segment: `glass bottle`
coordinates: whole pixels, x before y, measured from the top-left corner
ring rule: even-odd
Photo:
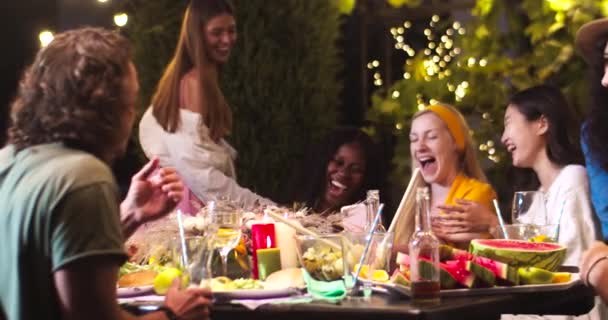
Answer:
[[[440,285],[439,250],[440,242],[433,233],[431,228],[430,207],[430,197],[428,187],[417,188],[416,201],[415,230],[409,243],[410,267],[411,290],[412,298],[415,302],[430,303],[435,303],[439,302],[440,294]]]
[[[378,210],[380,203],[379,194],[379,190],[368,190],[366,196],[365,205],[366,203],[366,226],[365,231],[369,231],[369,229],[373,222]],[[375,231],[386,231],[381,221],[377,226]]]

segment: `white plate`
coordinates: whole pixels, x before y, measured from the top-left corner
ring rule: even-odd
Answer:
[[[152,285],[146,285],[148,286],[131,287],[121,288],[117,288],[117,296],[120,297],[126,297],[142,295],[148,294],[154,292],[153,287]]]
[[[440,293],[442,297],[462,296],[485,295],[489,295],[509,293],[532,292],[555,291],[564,290],[569,288],[580,282],[579,273],[573,273],[570,281],[562,283],[549,284],[527,285],[521,285],[508,287],[504,286],[498,286],[487,288],[470,288],[441,290]],[[391,283],[387,283],[373,282],[374,286],[378,286],[384,288],[388,291],[407,296],[411,296],[410,288],[402,285]]]
[[[299,294],[301,291],[301,289],[295,288],[280,288],[278,289],[241,289],[229,290],[213,291],[213,297],[216,299],[226,300],[229,299],[264,299],[269,298],[282,297]]]

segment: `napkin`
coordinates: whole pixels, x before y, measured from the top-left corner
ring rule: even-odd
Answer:
[[[312,295],[314,299],[324,300],[336,303],[343,299],[346,295],[346,288],[343,280],[327,281],[321,281],[313,279],[307,271],[303,269],[302,274],[305,282],[307,286],[308,293]]]
[[[346,231],[356,232],[360,232],[364,231],[367,224],[367,208],[364,202],[346,206],[341,207],[341,213],[344,217],[342,220],[342,225]]]

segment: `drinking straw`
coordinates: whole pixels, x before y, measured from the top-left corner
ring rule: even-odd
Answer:
[[[556,230],[555,235],[555,241],[558,241],[560,229],[560,224],[561,220],[564,210],[567,199],[567,198],[563,200],[562,204],[558,217]]]
[[[403,223],[402,222],[398,228],[397,224],[402,216],[406,217],[411,217],[413,212],[412,208],[415,204],[415,200],[416,190],[419,185],[423,182],[422,177],[420,173],[420,168],[416,168],[413,172],[407,187],[403,195],[397,210],[387,231],[388,232],[395,232],[395,242],[399,242],[397,232],[405,233],[408,237],[411,233],[411,230],[409,231],[402,232]],[[412,226],[406,222],[406,227],[412,228]]]
[[[185,234],[183,222],[183,215],[181,209],[177,209],[177,215],[179,234],[180,238],[182,255],[182,259],[181,263],[182,263],[184,268],[186,267],[188,260],[189,262],[187,251],[185,239]]]
[[[357,283],[362,267],[365,258],[368,252],[373,239],[373,235],[378,224],[380,220],[382,209],[383,211],[384,205],[385,204],[380,204],[378,208],[378,210],[369,231],[365,247],[359,261],[358,267],[353,281],[353,286]]]
[[[500,226],[504,235],[505,239],[509,239],[509,237],[503,220],[499,205],[497,199],[493,199],[493,202]]]

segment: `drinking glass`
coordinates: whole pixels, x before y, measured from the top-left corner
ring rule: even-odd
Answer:
[[[344,233],[344,261],[348,271],[345,277],[348,290],[355,292],[354,287],[356,285],[353,281],[363,254],[366,245],[369,240],[370,244],[365,258],[363,257],[359,278],[363,280],[363,291],[364,295],[368,295],[371,291],[372,281],[386,281],[383,279],[375,279],[376,271],[383,270],[386,275],[390,274],[390,259],[392,250],[393,238],[393,233],[389,232],[375,231],[371,237],[368,232],[348,232]]]
[[[208,238],[204,236],[188,236],[184,237],[175,237],[172,239],[173,245],[173,260],[178,268],[188,275],[191,284],[203,286],[207,283],[211,276],[210,264],[211,252],[208,245]]]
[[[242,211],[237,205],[229,201],[208,201],[208,207],[209,223],[208,232],[212,237],[212,247],[218,250],[221,257],[222,267],[222,275],[227,277],[227,261],[229,252],[238,245],[241,237]]]
[[[543,226],[547,224],[547,213],[545,203],[545,197],[543,193],[539,191],[519,191],[514,193],[512,209],[512,224],[532,224],[534,225]]]

